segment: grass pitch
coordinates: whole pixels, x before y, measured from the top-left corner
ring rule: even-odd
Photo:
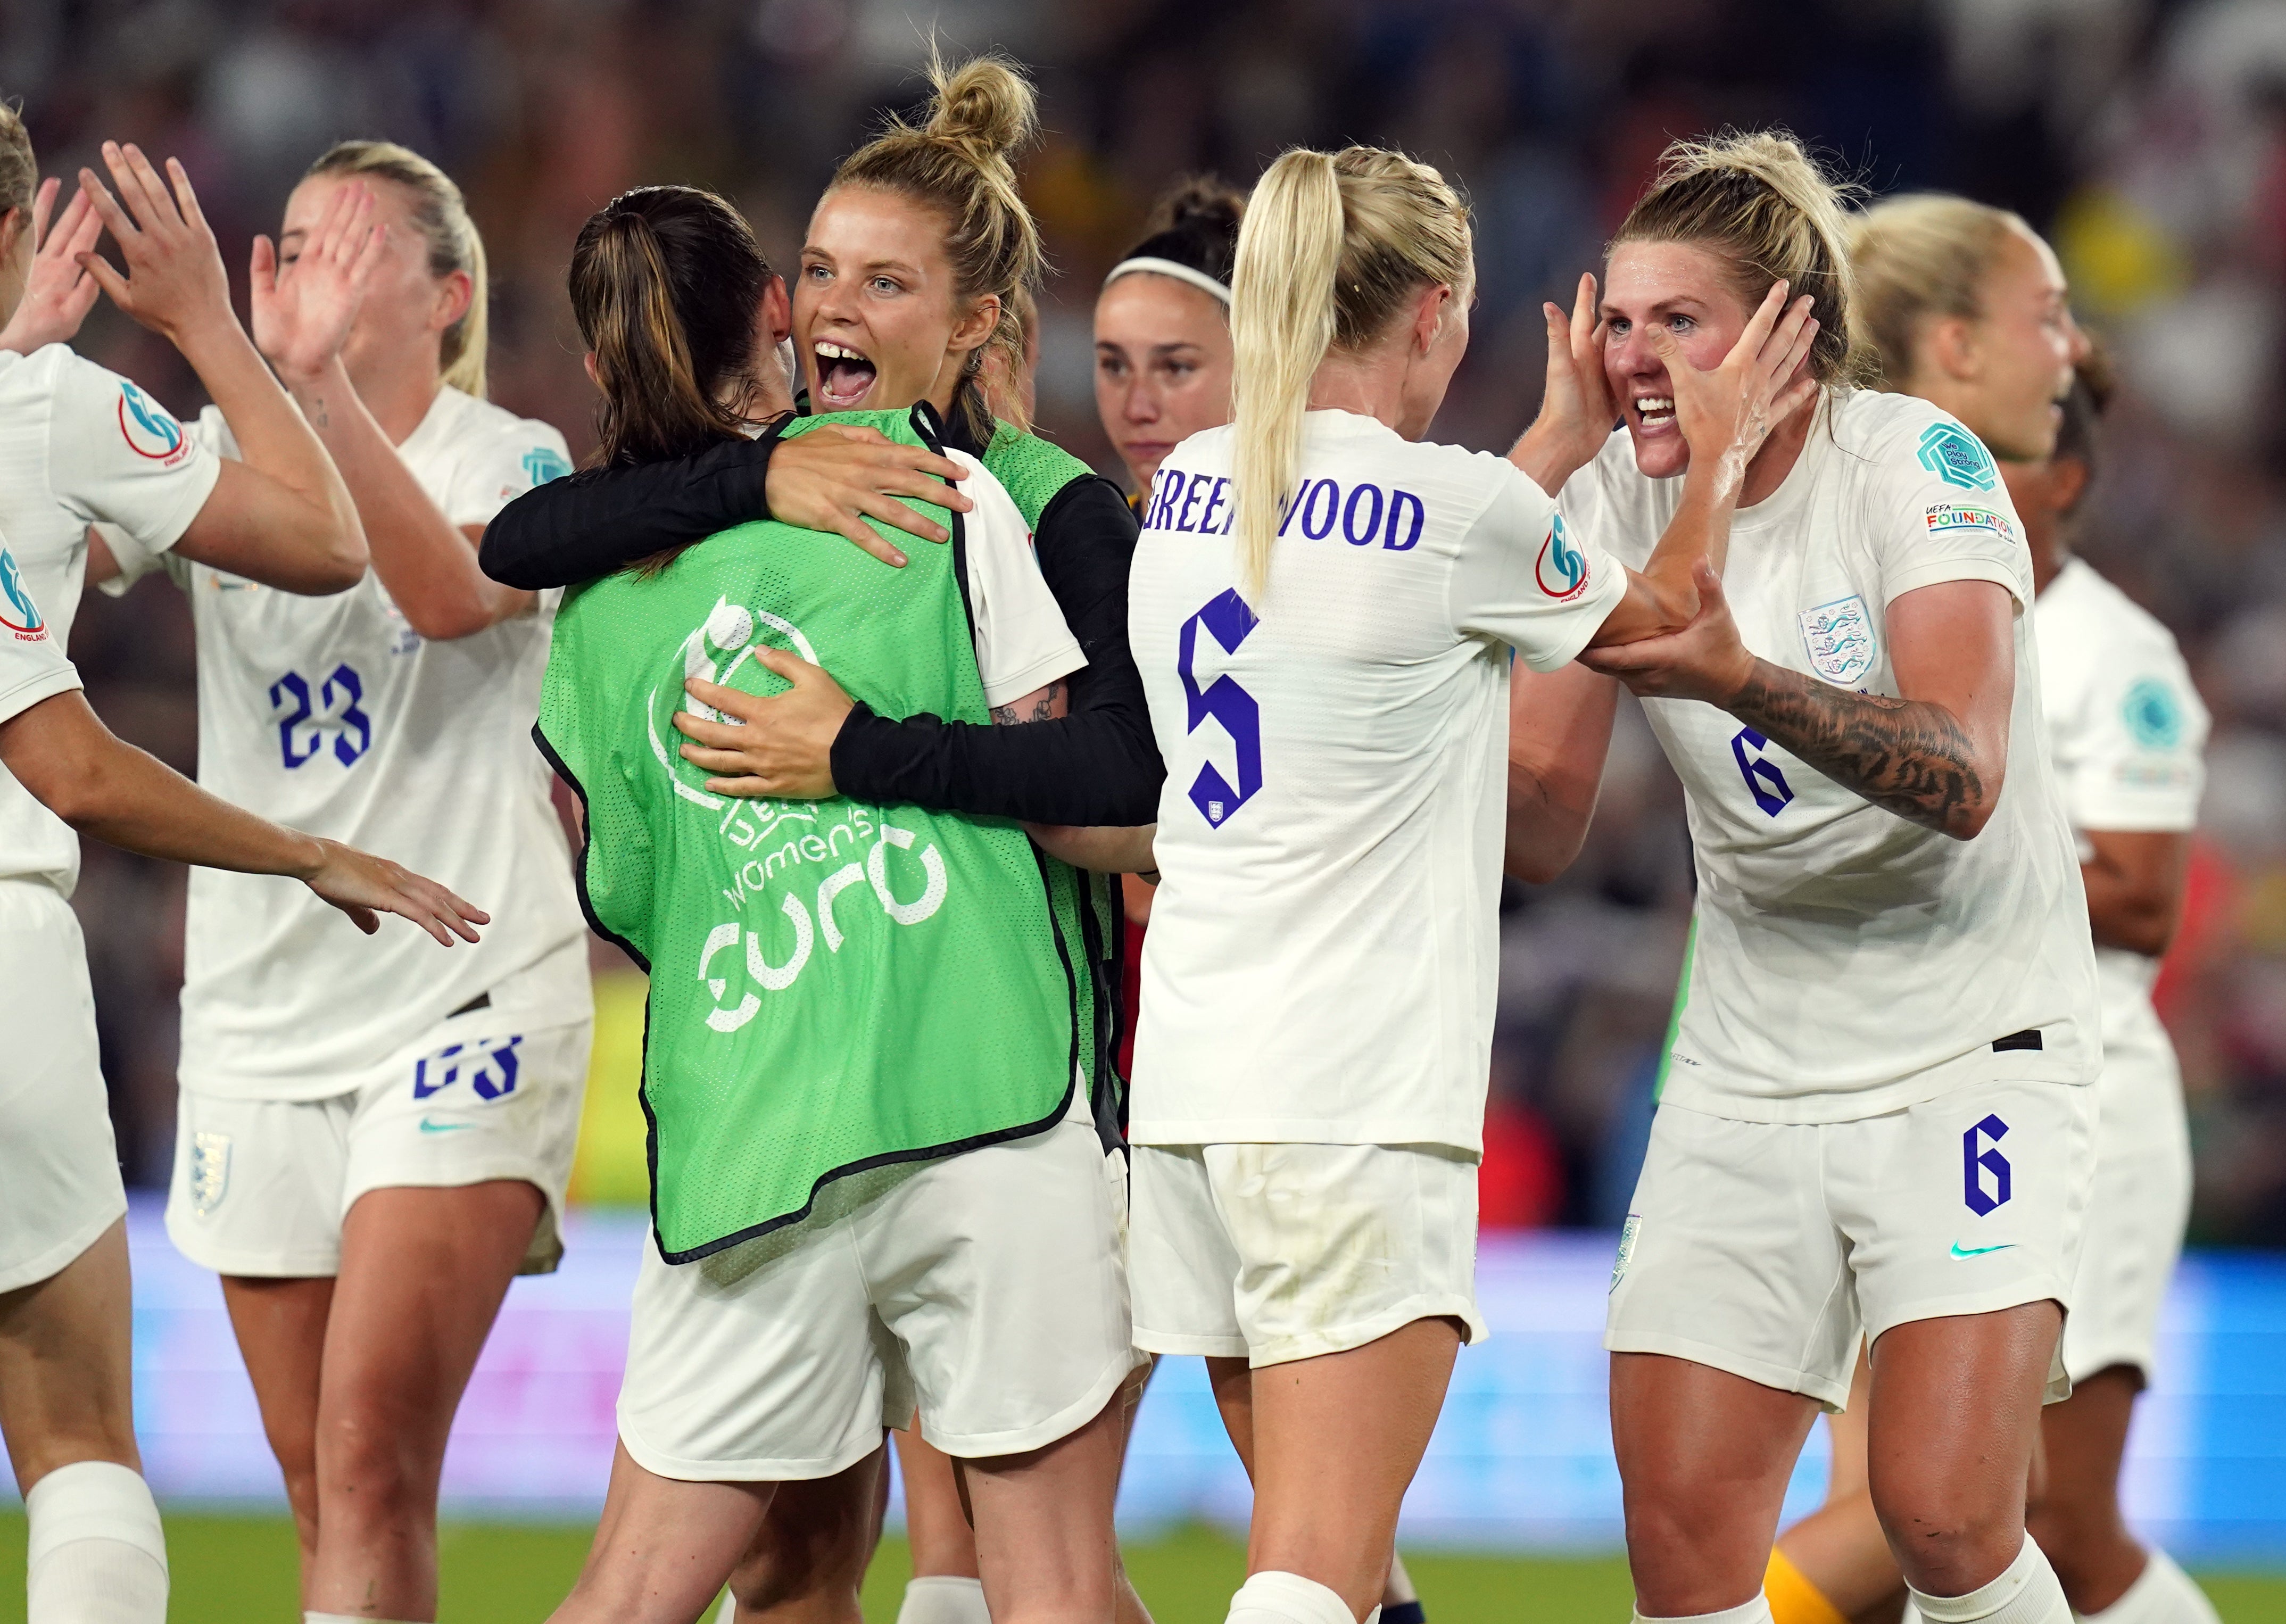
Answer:
[[[1407,1561],[1437,1624],[1612,1624],[1628,1616],[1630,1595],[1624,1565],[1617,1557],[1572,1559],[1495,1557],[1407,1552]],[[290,1525],[281,1518],[170,1514],[167,1520],[173,1582],[172,1624],[288,1624],[298,1616],[295,1549]],[[586,1554],[590,1529],[545,1525],[454,1523],[442,1533],[443,1624],[538,1624],[564,1595]],[[1194,1527],[1126,1547],[1130,1572],[1159,1624],[1218,1624],[1243,1573],[1242,1545],[1218,1531]],[[2219,1575],[2203,1578],[2227,1624],[2286,1624],[2286,1576]],[[866,1616],[876,1624],[894,1620],[909,1565],[904,1543],[893,1536],[885,1541],[864,1592]],[[0,1624],[23,1620],[24,1524],[20,1512],[0,1516]]]

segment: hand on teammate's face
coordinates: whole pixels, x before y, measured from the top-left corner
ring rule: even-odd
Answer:
[[[338,356],[348,337],[388,240],[386,227],[374,222],[375,195],[368,184],[353,180],[336,188],[317,226],[306,232],[287,264],[266,235],[256,235],[251,250],[250,285],[253,336],[258,348],[288,382],[312,378]]]
[[[236,324],[230,304],[227,278],[215,241],[182,164],[169,157],[163,177],[138,146],[106,142],[100,151],[118,192],[117,198],[90,169],[80,170],[80,185],[117,246],[127,268],[124,275],[91,250],[77,259],[125,314],[179,345],[207,324]]]
[[[1620,679],[1636,696],[1699,700],[1722,706],[1733,698],[1753,667],[1754,658],[1741,642],[1718,575],[1702,559],[1693,574],[1699,598],[1699,611],[1690,624],[1678,632],[1635,643],[1590,649],[1578,658],[1588,668]]]
[[[1746,467],[1776,426],[1815,398],[1819,385],[1805,368],[1819,325],[1811,316],[1812,299],[1806,295],[1787,303],[1788,284],[1776,281],[1719,366],[1705,371],[1693,365],[1670,331],[1654,327],[1647,336],[1666,366],[1677,422],[1696,467],[1716,466],[1734,491],[1743,481]]]
[[[1581,275],[1569,317],[1554,303],[1543,303],[1549,351],[1543,401],[1535,427],[1552,432],[1560,464],[1574,468],[1586,465],[1600,452],[1620,414],[1603,362],[1606,327],[1599,313],[1596,280],[1591,272]]]
[[[102,224],[85,192],[75,190],[59,218],[50,219],[61,181],[51,177],[41,184],[32,206],[29,226],[33,248],[25,292],[0,333],[0,349],[27,355],[49,343],[67,342],[75,335],[101,290],[94,279],[81,264],[81,257],[93,251],[102,233]]]

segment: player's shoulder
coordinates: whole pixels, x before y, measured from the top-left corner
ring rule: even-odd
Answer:
[[[2127,658],[2160,659],[2173,666],[2183,664],[2178,640],[2163,621],[2083,559],[2069,558],[2036,603],[2036,625],[2042,638],[2042,658],[2046,660],[2052,646],[2062,643],[2100,658],[2105,666],[2120,666]]]
[[[534,485],[572,472],[567,444],[562,431],[543,420],[521,416],[493,401],[470,395],[449,384],[442,387],[430,420],[422,426],[435,431],[440,448],[456,448],[469,458],[500,452],[521,456]]]
[[[1964,500],[2006,500],[1998,465],[1981,440],[1952,414],[1917,396],[1864,389],[1834,390],[1826,400],[1825,426],[1836,446],[1870,476],[1895,475],[1922,484],[1933,478],[1961,493]]]

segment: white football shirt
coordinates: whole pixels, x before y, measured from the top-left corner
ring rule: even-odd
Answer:
[[[312,597],[281,592],[166,553],[167,572],[189,593],[198,642],[199,781],[214,793],[282,824],[359,847],[438,880],[493,916],[479,943],[446,948],[395,920],[369,938],[304,888],[266,878],[194,868],[189,885],[180,1077],[184,1085],[215,1096],[284,1100],[321,1098],[357,1086],[361,1074],[455,1011],[482,997],[501,1020],[538,1028],[585,1019],[592,1010],[584,937],[567,842],[550,800],[550,771],[530,742],[556,597],[464,639],[430,643],[410,628],[374,572],[342,594]],[[571,468],[558,431],[446,387],[398,451],[422,486],[454,526],[485,524],[514,496]],[[162,558],[106,531],[127,585]],[[220,413],[209,406],[193,432],[219,454],[239,453]]]
[[[2040,653],[2044,707],[2063,808],[2074,829],[2085,832],[2187,832],[2195,827],[2204,775],[2203,753],[2211,722],[2172,633],[2086,563],[2071,558],[2037,598],[2033,617]],[[2158,961],[2123,948],[2096,948],[2105,1045],[2140,1048],[2166,1041],[2148,999]]]
[[[23,582],[22,569],[4,539],[0,539],[0,721],[6,721],[57,694],[77,690],[81,685],[75,670],[48,630],[43,612]]]
[[[1872,805],[1713,705],[1646,699],[1645,712],[1683,787],[1699,879],[1687,989],[1662,1098],[1714,1116],[1779,1123],[1856,1120],[1902,1108],[1980,1076],[1995,1041],[2037,1030],[2041,1047],[2007,1055],[2019,1077],[2091,1082],[2098,1061],[2093,971],[2083,887],[2049,759],[2028,608],[2033,596],[2030,561],[2007,493],[1988,453],[1955,419],[1915,397],[1852,390],[1830,398],[1781,488],[1734,518],[1725,588],[1746,647],[1770,662],[1856,691],[1896,696],[1886,633],[1886,606],[1913,589],[1955,579],[1994,581],[2015,599],[2015,677],[2006,787],[1977,838],[1959,842]],[[1677,507],[1683,478],[1645,479],[1624,430],[1562,492],[1562,511],[1583,532],[1639,567]]]
[[[56,343],[27,357],[0,351],[0,533],[7,534],[22,587],[42,609],[56,647],[67,649],[85,573],[86,532],[91,522],[107,521],[146,547],[171,547],[202,507],[219,477],[219,463],[139,387]],[[0,878],[36,878],[68,897],[77,879],[78,838],[0,768]]]
[[[1565,530],[1548,495],[1499,457],[1407,440],[1372,418],[1329,409],[1307,414],[1299,493],[1285,518],[1259,619],[1240,595],[1231,534],[1233,430],[1217,428],[1186,439],[1161,466],[1147,501],[1131,582],[1130,635],[1167,771],[1155,848],[1163,878],[1145,943],[1130,1138],[1136,1142],[1432,1143],[1479,1150],[1494,1005],[1511,644],[1534,670],[1558,668],[1587,644],[1626,589],[1626,574],[1590,540]]]

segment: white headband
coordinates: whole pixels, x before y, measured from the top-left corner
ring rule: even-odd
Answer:
[[[1148,272],[1166,276],[1189,284],[1215,297],[1226,305],[1232,304],[1233,295],[1231,288],[1202,271],[1172,260],[1155,256],[1138,256],[1123,261],[1113,268],[1105,279],[1106,287],[1124,275],[1139,272]]]

